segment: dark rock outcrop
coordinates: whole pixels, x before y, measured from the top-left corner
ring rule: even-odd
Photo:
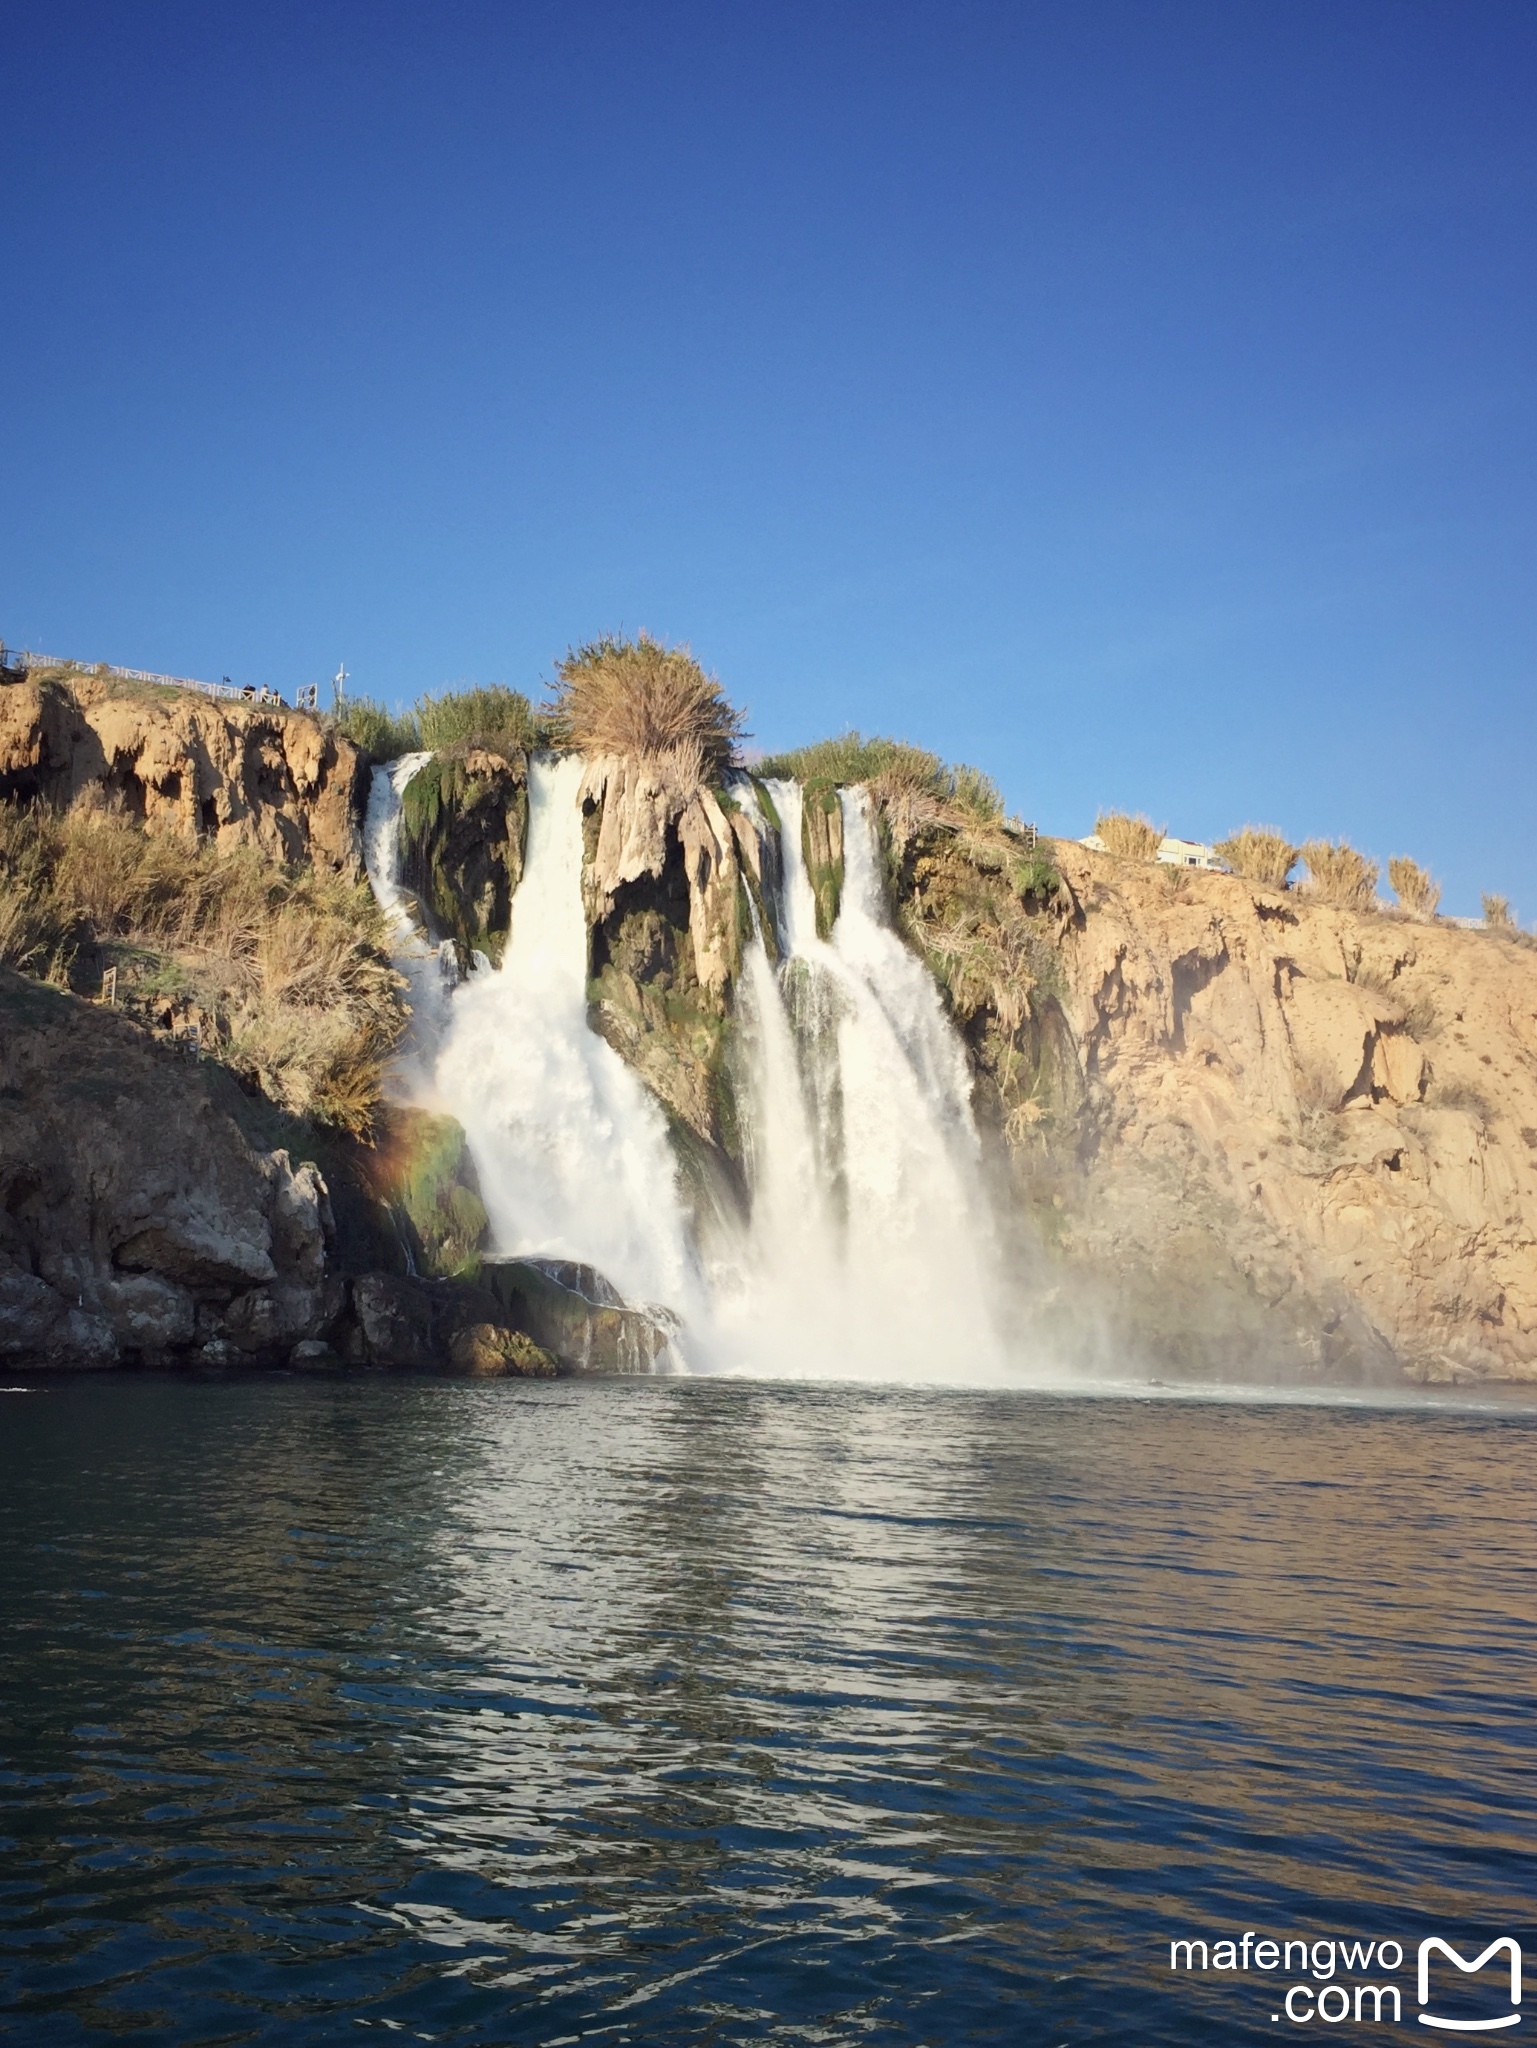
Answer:
[[[214,1097],[213,1076],[116,1015],[0,969],[0,1353],[66,1368],[128,1363],[282,1361],[298,1341],[323,1336],[342,1314],[346,1295],[328,1257],[334,1229],[325,1182],[313,1164],[294,1165],[285,1149],[256,1150]]]
[[[497,1300],[514,1326],[529,1332],[568,1372],[634,1375],[656,1372],[679,1328],[676,1319],[664,1308],[626,1303],[609,1282],[589,1264],[553,1259],[491,1257],[482,1262],[480,1285]]]

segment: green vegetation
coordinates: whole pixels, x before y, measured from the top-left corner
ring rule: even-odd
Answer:
[[[370,698],[348,699],[333,720],[335,727],[374,761],[391,760],[420,749],[480,748],[507,757],[551,742],[554,730],[550,719],[535,712],[526,696],[501,684],[420,696],[412,708],[398,714]]]
[[[1429,920],[1435,916],[1442,890],[1429,874],[1408,856],[1391,857],[1388,864],[1389,881],[1403,910],[1415,917]]]
[[[824,940],[830,938],[840,910],[844,871],[842,813],[837,788],[824,780],[804,786],[802,809],[802,853],[814,899],[817,934]]]
[[[1215,846],[1213,851],[1234,873],[1257,885],[1280,889],[1287,887],[1290,875],[1300,856],[1300,850],[1271,827],[1247,825]]]
[[[420,767],[403,792],[400,843],[402,877],[417,896],[435,937],[454,939],[461,969],[467,970],[477,950],[498,963],[510,923],[512,897],[521,879],[527,823],[526,773],[521,753],[510,747],[512,758],[464,748],[435,756]]]
[[[119,1004],[175,1028],[196,1024],[202,1046],[291,1114],[365,1133],[381,1096],[382,1069],[404,1026],[397,975],[388,959],[385,925],[368,889],[332,875],[278,865],[251,848],[223,855],[170,836],[148,834],[98,802],[64,814],[0,804],[0,960],[36,975],[94,991],[106,967],[117,966]]]
[[[570,651],[557,667],[551,711],[552,729],[556,736],[587,754],[615,754],[668,763],[682,781],[716,780],[733,761],[744,730],[743,715],[730,705],[718,680],[707,674],[685,646],[669,648],[644,633],[632,641],[607,635]]]
[[[768,757],[754,766],[755,779],[795,779],[810,788],[868,784],[879,799],[899,793],[955,808],[973,823],[988,824],[1002,820],[1003,802],[995,782],[982,771],[963,763],[948,767],[938,755],[905,742],[879,736],[867,738],[852,729],[839,736]]]
[[[508,757],[546,744],[550,736],[550,722],[536,714],[524,694],[499,685],[422,696],[414,709],[422,746],[437,751],[459,746],[479,748]]]
[[[1361,912],[1375,908],[1378,867],[1342,840],[1337,842],[1309,841],[1301,848],[1301,855],[1309,871],[1308,891],[1318,899],[1340,909]]]
[[[347,700],[334,718],[334,727],[373,760],[382,762],[396,759],[421,747],[422,741],[419,717],[415,710],[397,714],[372,699],[359,697]]]
[[[462,1125],[450,1117],[396,1110],[375,1176],[398,1204],[410,1226],[417,1264],[423,1272],[440,1277],[474,1277],[488,1230],[488,1218],[478,1191]]]
[[[995,782],[985,772],[965,764],[957,764],[951,771],[952,787],[950,801],[974,824],[985,825],[1000,822],[1003,816],[1002,796]]]
[[[953,780],[938,755],[903,742],[881,737],[864,738],[857,730],[849,730],[841,735],[772,756],[755,765],[754,775],[764,779],[796,779],[807,785],[822,784],[843,786],[861,783],[872,784],[883,777],[898,780],[939,800],[953,795]]]
[[[1107,852],[1119,858],[1144,861],[1155,860],[1166,832],[1142,815],[1101,812],[1096,819],[1095,831]]]

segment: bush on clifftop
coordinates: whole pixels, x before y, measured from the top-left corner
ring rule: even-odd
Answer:
[[[1289,877],[1300,856],[1300,849],[1271,828],[1248,825],[1216,845],[1213,851],[1234,873],[1257,885],[1280,889],[1287,887]]]
[[[419,698],[414,713],[423,747],[437,751],[459,746],[479,748],[505,756],[546,744],[550,736],[548,722],[536,714],[526,696],[501,684]]]
[[[995,781],[982,771],[963,763],[948,767],[936,753],[903,742],[881,736],[867,738],[852,729],[839,736],[772,756],[755,765],[753,773],[761,779],[795,779],[809,787],[866,784],[879,802],[920,799],[958,811],[970,823],[989,826],[1002,820],[1003,802]]]
[[[1388,864],[1389,881],[1402,908],[1412,916],[1425,919],[1434,918],[1441,895],[1440,887],[1426,871],[1409,857],[1392,857]]]
[[[1375,908],[1378,867],[1345,842],[1311,841],[1302,846],[1302,855],[1309,872],[1308,892],[1336,908],[1360,912]]]
[[[1144,816],[1119,813],[1100,813],[1096,820],[1095,831],[1107,852],[1119,858],[1148,861],[1155,860],[1165,833]]]
[[[380,762],[393,760],[421,748],[422,738],[418,714],[414,710],[396,714],[374,700],[360,697],[347,700],[334,718],[334,727],[373,760]]]
[[[557,666],[551,709],[554,736],[585,753],[625,755],[673,764],[686,779],[706,775],[713,779],[732,763],[744,731],[744,716],[729,703],[717,678],[707,674],[685,646],[669,647],[643,633],[635,641],[606,636],[571,650]]]

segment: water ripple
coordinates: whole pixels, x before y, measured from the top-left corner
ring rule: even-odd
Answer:
[[[1532,1416],[1523,1412],[1131,1402],[829,1386],[680,1382],[523,1389],[398,1382],[195,1384],[121,1380],[58,1387],[7,1408],[1,1453],[0,2032],[63,2047],[109,2034],[166,2043],[355,2041],[359,2025],[445,2042],[1163,2042],[1268,2040],[1273,1983],[1168,1978],[1171,1935],[1418,1936],[1530,1925],[1537,1598]]]

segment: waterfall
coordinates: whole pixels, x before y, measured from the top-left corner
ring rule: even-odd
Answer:
[[[717,1347],[723,1363],[819,1376],[990,1377],[1003,1363],[993,1315],[994,1259],[965,1055],[929,975],[889,925],[869,802],[862,789],[843,792],[844,886],[840,913],[827,942],[816,933],[814,898],[802,851],[802,795],[797,783],[768,785],[782,822],[783,891],[779,908],[786,956],[776,978],[756,932],[744,962],[750,1172],[753,1186],[753,1288],[717,1312]]]
[[[664,1302],[684,1316],[696,1364],[719,1370],[838,1377],[994,1378],[1003,1361],[994,1322],[995,1260],[964,1051],[925,968],[890,926],[874,819],[864,790],[843,792],[844,887],[831,938],[820,938],[802,844],[802,791],[794,781],[768,784],[782,824],[781,886],[764,899],[772,931],[763,931],[755,904],[736,994],[741,1035],[738,1102],[752,1217],[743,1242],[703,1273],[691,1245],[664,1115],[634,1071],[587,1023],[589,944],[582,894],[581,759],[571,755],[532,761],[527,855],[503,963],[449,991],[394,875],[401,793],[426,756],[412,756],[375,772],[366,828],[369,873],[413,985],[414,1093],[464,1124],[498,1251],[592,1266],[632,1302]],[[771,834],[748,781],[734,791],[766,846]]]
[[[373,768],[363,831],[365,864],[372,891],[390,927],[392,957],[409,985],[410,1025],[393,1064],[397,1093],[418,1102],[431,1093],[431,1073],[437,1047],[448,1021],[452,992],[460,977],[452,941],[434,947],[418,925],[409,898],[399,883],[399,840],[403,793],[414,776],[433,755],[422,750]]]
[[[692,1321],[699,1308],[699,1285],[677,1189],[677,1172],[662,1111],[620,1055],[590,1029],[587,1018],[588,935],[581,892],[583,846],[580,756],[568,755],[531,762],[526,870],[513,902],[510,933],[501,969],[473,976],[456,994],[435,1074],[438,1101],[464,1125],[498,1249],[594,1265],[628,1300],[666,1303]]]

